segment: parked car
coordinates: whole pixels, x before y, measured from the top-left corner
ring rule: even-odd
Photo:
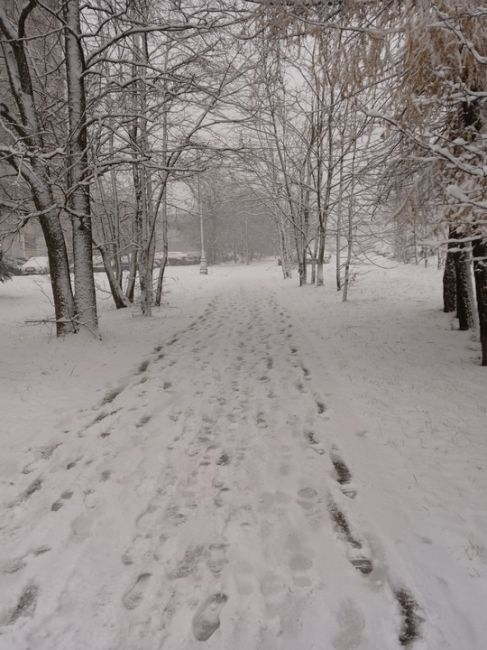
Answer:
[[[93,270],[95,273],[100,272],[105,272],[105,267],[103,261],[102,255],[94,255],[93,258]],[[121,260],[122,270],[129,270],[130,266],[130,260],[128,255],[122,255]],[[72,262],[70,265],[70,270],[73,271],[74,269],[74,265]],[[115,264],[112,258],[112,266],[115,271]]]
[[[200,260],[200,254],[195,252],[180,252],[170,251],[168,254],[168,265],[185,265],[198,264]]]
[[[171,265],[183,265],[187,264],[186,253],[182,252],[170,251],[168,253],[168,264]]]
[[[192,251],[194,252],[190,252],[186,253],[186,259],[188,264],[200,264],[201,254],[199,251]]]
[[[34,275],[49,274],[49,264],[47,256],[40,256],[38,257],[32,257],[28,259],[25,263],[21,265],[20,270],[23,275]]]

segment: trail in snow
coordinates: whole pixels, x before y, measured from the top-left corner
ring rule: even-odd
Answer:
[[[397,552],[364,495],[364,488],[347,456],[351,436],[360,442],[367,436],[339,379],[340,370],[327,345],[311,335],[305,313],[293,306],[274,279],[258,284],[242,274],[213,296],[204,310],[179,333],[159,343],[128,381],[107,392],[94,412],[74,415],[72,424],[47,447],[36,449],[24,462],[17,493],[8,503],[0,529],[4,561],[1,569],[0,647],[5,649],[186,650],[203,647],[242,650],[335,649],[452,648],[435,611],[428,611],[418,578],[404,557],[396,563]]]

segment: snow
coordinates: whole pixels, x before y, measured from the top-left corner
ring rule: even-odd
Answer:
[[[419,637],[409,644],[416,650],[484,650],[487,633],[487,515],[485,370],[478,365],[479,346],[469,333],[453,331],[449,317],[440,312],[440,277],[437,269],[405,266],[389,269],[362,267],[349,303],[342,304],[333,287],[333,264],[327,265],[327,288],[300,287],[280,277],[280,269],[270,262],[252,265],[211,267],[208,277],[199,275],[197,266],[169,268],[167,303],[149,320],[129,310],[114,311],[106,294],[100,291],[102,342],[76,336],[58,342],[44,326],[25,326],[24,321],[49,316],[48,278],[17,277],[0,287],[0,361],[2,426],[0,552],[0,649],[4,650],[184,650],[203,647],[239,650],[398,649],[406,628],[403,604],[408,600]]]

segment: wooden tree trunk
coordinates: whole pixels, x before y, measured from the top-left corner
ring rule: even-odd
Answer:
[[[61,336],[76,331],[75,307],[72,289],[67,252],[63,232],[58,215],[40,216],[40,223],[47,249],[49,262],[51,287],[52,289],[56,323],[56,335]],[[36,202],[39,210],[42,205]]]
[[[355,188],[355,167],[357,148],[357,139],[355,139],[353,145],[353,150],[351,164],[351,176],[350,195],[348,207],[348,213],[347,254],[345,265],[344,280],[343,284],[342,301],[346,302],[348,298],[348,293],[351,280],[350,268],[351,270],[352,257],[354,241],[354,216],[353,218],[355,198],[354,194]]]
[[[455,264],[456,292],[456,302],[457,316],[459,323],[459,330],[464,331],[471,329],[475,326],[475,321],[473,311],[473,293],[470,263],[467,258],[467,249],[462,241],[458,241],[454,246],[453,256]],[[451,237],[460,240],[463,235],[463,230],[459,227],[454,227],[451,231]]]
[[[163,256],[160,263],[155,299],[155,306],[161,306],[164,276],[168,258],[168,223],[167,200],[167,184],[162,199],[162,238]]]
[[[138,258],[138,249],[136,239],[134,234],[135,243],[132,245],[132,250],[130,258],[130,265],[128,277],[126,290],[125,294],[130,303],[134,303],[135,289],[136,279],[138,263],[137,256]],[[134,229],[135,232],[135,226]]]
[[[154,296],[153,285],[153,266],[155,247],[155,219],[152,186],[152,172],[150,168],[150,154],[148,124],[148,101],[147,96],[148,90],[146,82],[147,68],[149,64],[149,50],[147,34],[135,34],[134,39],[135,58],[134,62],[135,74],[140,78],[135,85],[134,95],[138,125],[135,151],[136,155],[143,155],[145,159],[134,176],[134,180],[138,185],[137,191],[139,199],[137,214],[138,273],[140,286],[140,306],[142,315],[151,317]]]
[[[352,258],[353,246],[353,223],[352,212],[350,209],[348,216],[348,224],[347,247],[347,254],[344,271],[343,291],[342,296],[342,301],[346,302],[348,298],[348,292],[350,284],[350,271]]]
[[[161,306],[164,276],[168,258],[168,219],[167,198],[169,175],[168,171],[166,171],[162,193],[160,200],[162,211],[161,218],[162,224],[162,246],[163,257],[160,262],[158,278],[155,296],[155,306]],[[169,138],[168,123],[168,112],[166,109],[163,114],[162,126],[163,165],[166,169],[168,162],[168,142]],[[169,60],[169,45],[166,43],[165,54],[165,69],[167,69]],[[164,83],[164,100],[168,98],[166,81]],[[156,205],[154,218],[156,218],[159,205]]]
[[[335,246],[336,248],[335,272],[336,278],[336,288],[338,292],[341,291],[342,286],[341,279],[341,237],[342,219],[344,175],[344,133],[342,133],[340,149],[340,159],[339,182],[339,193],[337,213]]]
[[[124,293],[122,288],[119,283],[117,276],[112,267],[112,259],[106,248],[104,246],[97,244],[96,246],[102,257],[113,300],[116,307],[118,309],[124,308],[129,306],[130,302]]]
[[[5,160],[26,183],[29,188],[36,210],[43,213],[39,220],[47,248],[50,268],[50,277],[54,303],[57,335],[59,336],[76,331],[75,320],[75,308],[70,276],[66,245],[58,211],[54,207],[54,199],[49,174],[49,163],[40,156],[45,148],[43,134],[39,120],[32,81],[31,68],[25,49],[25,24],[36,3],[32,2],[25,5],[22,14],[22,24],[18,23],[16,31],[8,17],[5,9],[0,5],[0,33],[2,37],[2,51],[8,78],[8,86],[18,111],[18,117],[12,116],[5,105],[1,105],[2,120],[12,128],[12,133],[22,133],[22,149],[27,148],[32,154],[23,160],[18,161],[15,156],[6,156]]]
[[[474,274],[479,322],[480,336],[482,355],[482,366],[487,366],[487,237],[482,238],[473,242]]]
[[[324,263],[325,241],[325,226],[322,218],[320,221],[318,228],[318,246],[317,265],[317,269],[316,286],[323,286],[324,282]]]
[[[160,306],[162,301],[162,294],[164,277],[165,271],[167,264],[167,251],[164,251],[164,255],[160,262],[160,266],[159,270],[157,286],[156,290],[155,303],[156,306]]]
[[[116,170],[112,167],[110,171],[111,198],[113,206],[113,216],[110,214],[110,223],[113,234],[113,250],[115,265],[116,280],[121,290],[123,286],[123,269],[121,249],[120,226],[120,205],[118,191],[117,175]],[[109,147],[110,158],[114,158],[114,129],[110,124]]]
[[[281,268],[283,275],[283,279],[288,279],[291,277],[289,256],[287,242],[286,232],[285,228],[285,224],[280,221],[277,215],[275,219],[278,230],[281,258]]]
[[[443,275],[443,296],[444,312],[447,313],[455,312],[457,307],[456,302],[456,267],[453,253],[447,251],[447,253]],[[449,248],[452,246],[449,243]]]
[[[313,248],[311,262],[311,276],[310,283],[315,286],[317,279],[317,266],[318,244],[318,238],[316,235],[313,241]]]
[[[305,285],[307,281],[306,262],[306,250],[304,242],[304,238],[302,228],[299,227],[302,224],[298,224],[298,226],[294,226],[295,236],[295,242],[296,252],[298,271],[298,282],[300,287]]]
[[[88,171],[86,117],[86,108],[84,79],[85,63],[80,38],[80,9],[79,0],[66,0],[64,5],[66,64],[69,132],[68,153],[68,204],[71,210],[73,229],[73,242],[75,285],[75,302],[79,324],[86,327],[91,331],[96,331],[98,326],[92,255],[92,230],[89,186],[85,181]]]

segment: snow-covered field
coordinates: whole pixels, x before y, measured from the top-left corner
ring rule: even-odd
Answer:
[[[171,269],[166,306],[148,321],[126,310],[116,312],[102,293],[102,342],[82,336],[57,341],[44,326],[23,324],[50,314],[47,279],[19,277],[0,287],[0,375],[1,387],[0,650],[190,650],[201,647],[228,650],[394,650],[407,643],[415,650],[484,650],[487,646],[487,476],[486,371],[478,365],[479,347],[470,334],[453,331],[448,317],[441,312],[439,271],[410,266],[387,270],[368,266],[345,306],[334,291],[331,267],[327,289],[298,288],[268,262],[246,267],[213,267],[208,277],[199,276],[197,267]]]

